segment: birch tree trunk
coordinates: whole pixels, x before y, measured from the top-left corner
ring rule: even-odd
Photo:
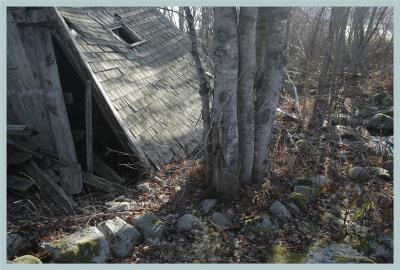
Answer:
[[[211,183],[212,168],[211,165],[211,151],[210,128],[210,115],[209,98],[209,94],[211,90],[204,71],[200,58],[197,45],[197,41],[196,32],[194,26],[193,17],[189,7],[185,7],[184,9],[188,26],[189,33],[191,38],[191,51],[194,61],[196,68],[200,86],[200,92],[202,103],[202,109],[203,131],[203,165],[205,176],[206,183]]]
[[[241,164],[241,168],[239,180],[243,183],[251,183],[251,174],[253,165],[254,151],[254,85],[256,66],[255,44],[256,34],[256,24],[257,8],[253,7],[241,7],[239,17],[239,73],[238,96],[238,121],[239,143],[239,152]]]
[[[184,18],[183,16],[179,16],[178,25],[180,30],[183,31],[184,31]],[[179,7],[179,13],[183,15],[184,13],[184,7]]]
[[[281,90],[283,86],[284,73],[283,68],[286,61],[285,57],[287,44],[286,43],[287,18],[289,10],[288,8],[267,8],[267,13],[262,16],[268,16],[267,23],[266,69],[262,82],[262,87],[258,88],[256,93],[255,116],[255,146],[252,179],[254,182],[259,183],[263,181],[264,175],[269,164],[270,152],[270,146],[273,134],[273,126],[275,113],[279,100]]]
[[[232,7],[215,7],[215,65],[214,96],[212,110],[212,120],[213,124],[212,131],[212,153],[213,167],[212,184],[216,191],[226,198],[231,198],[237,194],[238,188],[239,159],[238,138],[237,107],[238,69],[238,44],[237,21],[237,15],[236,8]]]

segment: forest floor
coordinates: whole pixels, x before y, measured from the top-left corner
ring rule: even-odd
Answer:
[[[147,180],[150,186],[151,192],[139,194],[131,198],[135,202],[133,208],[117,215],[128,222],[145,213],[154,213],[166,224],[166,236],[162,241],[152,244],[145,242],[140,243],[129,256],[122,258],[112,258],[110,262],[119,263],[270,263],[301,262],[310,248],[322,239],[348,244],[375,262],[389,262],[393,260],[391,250],[377,254],[376,247],[383,236],[393,239],[393,176],[386,177],[376,174],[370,174],[366,177],[353,177],[349,172],[352,167],[358,166],[363,168],[384,167],[393,159],[393,127],[391,132],[380,128],[370,128],[368,124],[374,116],[380,113],[393,116],[393,106],[392,93],[388,93],[382,84],[377,88],[376,84],[362,89],[360,85],[354,84],[351,93],[341,97],[330,127],[320,128],[304,128],[305,119],[295,123],[277,119],[276,124],[276,135],[273,146],[272,164],[265,181],[262,185],[242,187],[237,200],[225,202],[219,200],[208,214],[203,213],[202,207],[204,199],[217,199],[217,195],[203,182],[202,167],[199,160],[186,160],[180,163],[167,165],[162,173]],[[80,205],[73,216],[61,216],[53,211],[46,203],[31,194],[24,199],[17,200],[16,194],[8,194],[7,219],[8,232],[17,232],[28,237],[27,244],[18,254],[32,254],[46,262],[50,260],[49,255],[41,246],[42,242],[61,238],[84,227],[96,225],[101,221],[112,218],[112,214],[104,213],[104,203],[116,198],[116,194],[106,194],[100,191],[86,189],[82,195],[74,198]],[[274,217],[269,208],[276,200],[287,206],[291,201],[290,195],[297,185],[305,186],[310,179],[320,176],[327,181],[316,192],[314,199],[309,201],[302,209],[290,209],[292,219],[283,221]],[[244,228],[264,215],[268,216],[277,229],[273,231],[252,231]],[[185,214],[192,214],[201,220],[191,231],[177,231],[178,219]],[[224,228],[217,226],[211,217],[215,212],[232,214],[231,226]],[[300,101],[304,115],[312,115],[314,95]],[[281,108],[291,110],[292,100],[283,98]]]

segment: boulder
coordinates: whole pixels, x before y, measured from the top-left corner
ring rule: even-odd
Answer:
[[[293,192],[287,197],[301,210],[306,210],[309,199],[308,198],[305,194],[297,192]]]
[[[275,226],[271,220],[268,215],[261,215],[245,221],[242,230],[241,228],[241,233],[251,232],[252,233],[272,233],[276,232],[277,228],[277,226]]]
[[[341,243],[337,244],[338,243],[321,243],[311,248],[311,249],[308,253],[306,258],[304,262],[307,263],[373,263],[373,261],[367,257],[363,255],[356,250],[351,247],[350,245]]]
[[[212,208],[216,205],[217,199],[205,199],[202,204],[202,209],[203,213],[207,214],[208,213],[210,212]]]
[[[156,215],[147,213],[143,215],[137,219],[133,220],[133,225],[139,229],[142,232],[144,240],[148,241],[149,242],[157,242],[161,240],[165,235],[166,231],[166,227],[163,221],[157,216]]]
[[[269,210],[275,217],[283,221],[285,221],[292,218],[290,213],[285,206],[278,201],[276,201],[270,206]]]
[[[105,212],[111,213],[118,212],[123,212],[131,210],[133,204],[129,202],[109,201],[111,202],[106,202],[105,207],[106,208]]]
[[[315,193],[314,189],[311,188],[307,186],[295,186],[294,188],[294,192],[297,193],[301,193],[305,195],[309,200],[314,200],[315,198]]]
[[[356,166],[358,167],[353,167],[349,170],[349,174],[350,178],[354,180],[363,181],[367,179],[369,175],[367,170],[362,167]]]
[[[19,250],[26,244],[26,239],[22,236],[18,234],[13,233],[11,234],[7,234],[7,254],[8,256],[12,256],[16,255]]]
[[[141,234],[137,229],[120,218],[116,216],[116,218],[109,220],[101,222],[96,226],[105,236],[109,244],[112,254],[116,257],[124,257],[130,254],[134,247],[139,244],[141,238]]]
[[[291,212],[297,215],[301,213],[301,211],[296,204],[292,203],[288,203],[288,207],[290,208]]]
[[[191,214],[185,214],[178,219],[177,230],[178,231],[188,231],[192,230],[195,225],[199,224],[200,220],[200,219]]]
[[[151,190],[149,183],[144,183],[137,185],[136,188],[138,191],[145,193],[149,193]]]
[[[229,228],[233,223],[233,216],[228,213],[224,213],[214,212],[211,218],[214,223],[218,226],[223,229]]]
[[[42,264],[42,261],[38,258],[34,256],[30,255],[25,255],[18,257],[13,260],[12,263],[23,264]]]
[[[393,176],[394,167],[394,163],[393,160],[389,160],[385,162],[384,161],[383,168],[385,169]]]
[[[56,240],[49,243],[45,243],[45,248],[50,254],[53,261],[60,263],[105,263],[110,255],[110,247],[104,235],[95,227],[89,227],[72,234],[62,239]]]
[[[370,166],[368,169],[369,173],[383,179],[388,181],[392,179],[389,173],[386,169],[380,167],[376,167]]]
[[[376,114],[368,120],[367,125],[367,127],[373,131],[383,132],[385,134],[393,134],[393,118],[389,116],[382,113],[377,113],[379,114]]]

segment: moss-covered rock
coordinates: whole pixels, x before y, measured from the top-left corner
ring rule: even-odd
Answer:
[[[299,152],[305,153],[309,152],[313,150],[313,148],[312,144],[308,141],[304,139],[299,139],[295,144],[295,145]]]
[[[66,263],[105,263],[109,256],[110,252],[109,244],[102,233],[95,227],[89,227],[70,235],[65,238],[57,240],[45,245],[46,250],[48,251],[55,262]]]
[[[38,258],[34,256],[30,255],[25,255],[18,257],[13,260],[12,263],[25,264],[42,264],[42,261]]]
[[[325,240],[323,243],[318,243],[311,247],[304,262],[307,263],[373,263],[373,261],[367,257],[363,255],[356,250],[352,248],[349,244],[340,243],[336,243]]]
[[[385,169],[380,167],[375,167],[372,166],[368,167],[369,174],[370,172],[371,174],[388,181],[392,179],[389,172]]]
[[[289,251],[285,246],[281,245],[275,245],[270,248],[264,251],[259,252],[256,256],[257,256],[258,261],[259,260],[263,263],[302,263],[306,257],[306,253],[302,252],[293,251]]]
[[[276,233],[278,228],[277,227],[271,220],[268,215],[260,215],[253,218],[244,221],[243,228],[242,227],[241,233]]]
[[[133,225],[139,229],[142,233],[145,241],[159,241],[165,236],[166,228],[163,221],[158,217],[156,215],[150,214],[144,214],[144,215],[133,221]]]
[[[295,203],[297,207],[304,211],[307,207],[309,200],[303,193],[295,192],[293,192],[288,196],[289,200],[290,200]]]

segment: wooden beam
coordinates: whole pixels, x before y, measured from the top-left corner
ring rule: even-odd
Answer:
[[[86,152],[87,172],[89,173],[93,173],[93,141],[92,120],[92,103],[91,86],[91,82],[90,80],[86,80],[85,85],[85,89],[86,93],[85,98],[85,109],[86,131]]]
[[[111,168],[102,160],[95,154],[94,155],[94,169],[95,173],[102,177],[114,182],[121,184],[124,183],[124,179],[121,177]]]
[[[80,193],[82,190],[82,174],[81,167],[78,163],[74,165],[70,165],[65,167],[60,168],[60,175],[61,179],[60,184],[61,188],[67,193],[71,195]]]
[[[109,193],[111,192],[122,193],[137,194],[138,192],[134,190],[127,188],[124,186],[107,180],[101,177],[99,177],[89,173],[84,173],[83,182],[86,184],[101,190]]]
[[[38,134],[37,130],[27,125],[7,125],[7,135],[22,136],[33,136]]]
[[[56,203],[62,210],[66,212],[70,212],[73,208],[77,206],[77,205],[64,191],[61,187],[57,185],[55,181],[46,173],[38,167],[36,163],[32,160],[30,160],[29,163],[25,164],[23,167],[30,177],[32,177],[36,181],[39,186],[41,191]]]

